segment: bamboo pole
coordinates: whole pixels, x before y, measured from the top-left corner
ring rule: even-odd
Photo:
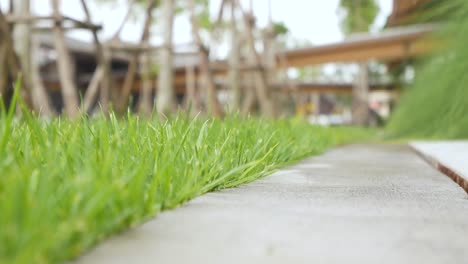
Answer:
[[[133,55],[128,68],[127,73],[125,77],[119,102],[115,109],[120,113],[123,113],[127,107],[131,90],[134,84],[138,68],[138,60],[140,52],[138,49]],[[144,25],[143,32],[140,40],[143,44],[149,39],[150,33],[150,29],[152,22],[153,15],[153,11],[156,6],[157,2],[156,0],[150,0],[146,12],[146,19]]]
[[[259,100],[261,110],[262,114],[268,117],[274,117],[275,114],[272,102],[270,96],[268,86],[268,79],[264,70],[259,70],[254,72],[256,93]],[[250,53],[249,54],[251,61],[256,65],[262,65],[262,61],[260,56],[256,49],[255,45],[255,41],[254,37],[253,30],[255,23],[255,19],[252,15],[245,12],[240,4],[239,0],[233,0],[242,13],[246,31],[247,45],[248,43]]]
[[[86,29],[93,30],[97,31],[102,29],[102,26],[93,24],[93,23],[86,21],[81,21],[77,19],[67,16],[65,16],[59,13],[58,15],[41,16],[33,15],[24,15],[10,14],[6,16],[6,18],[9,24],[33,24],[41,21],[52,22],[51,24],[63,24],[62,28],[73,29]],[[50,30],[54,27],[52,26],[41,27],[41,29],[46,30]]]
[[[99,91],[99,86],[104,75],[104,70],[103,65],[99,65],[95,71],[91,80],[88,87],[84,97],[83,110],[83,112],[87,113],[90,111],[97,96]]]
[[[94,45],[96,50],[96,55],[99,67],[100,65],[102,69],[101,79],[100,82],[101,86],[100,97],[101,108],[104,113],[108,113],[109,109],[109,95],[111,88],[112,77],[111,76],[110,64],[106,59],[105,52],[95,29],[91,29],[92,33]],[[91,18],[90,12],[85,0],[80,0],[85,16],[86,23],[92,23]]]

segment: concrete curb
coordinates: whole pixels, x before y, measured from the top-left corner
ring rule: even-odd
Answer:
[[[417,143],[409,143],[410,148],[423,159],[429,163],[432,166],[450,178],[468,193],[468,175],[465,176],[460,172],[448,166],[432,155],[426,152],[417,146]]]

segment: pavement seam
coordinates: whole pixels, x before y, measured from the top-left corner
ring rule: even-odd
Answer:
[[[440,161],[429,154],[423,153],[425,152],[421,150],[411,144],[409,144],[410,147],[415,153],[429,164],[442,173],[450,178],[468,193],[468,180],[465,179],[460,173],[453,169],[440,162]]]

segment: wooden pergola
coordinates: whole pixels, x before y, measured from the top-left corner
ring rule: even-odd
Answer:
[[[280,69],[292,67],[299,68],[314,65],[318,65],[328,63],[347,63],[364,62],[372,60],[376,60],[389,62],[403,61],[430,53],[435,48],[435,44],[425,38],[438,27],[436,25],[425,25],[417,25],[402,27],[389,28],[379,33],[371,34],[359,34],[340,42],[319,46],[314,46],[305,48],[286,50],[278,52],[276,57],[277,59],[276,67]],[[352,94],[355,84],[351,83],[327,83],[307,82],[305,83],[294,83],[293,85],[285,83],[278,83],[270,85],[273,92],[301,94],[323,94],[327,93],[338,94]],[[175,77],[176,90],[178,94],[184,94],[188,76],[186,67],[175,68]],[[211,67],[216,77],[220,79],[227,78],[229,66],[227,61],[212,61]],[[369,84],[369,91],[378,90],[393,90],[396,86],[392,84],[371,84]],[[246,66],[242,66],[238,69],[242,72],[247,72],[253,69]],[[198,77],[199,72],[197,69],[195,72]],[[217,87],[223,88],[222,84]]]
[[[340,42],[326,45],[308,47],[299,49],[287,50],[277,53],[278,68],[298,68],[329,63],[356,63],[360,65],[356,83],[343,85],[329,84],[296,84],[296,88],[292,89],[296,94],[310,93],[314,94],[350,92],[353,96],[353,122],[358,125],[365,125],[369,119],[369,111],[368,104],[369,92],[376,88],[369,83],[369,78],[366,64],[370,61],[377,60],[393,65],[430,53],[436,49],[438,43],[428,37],[438,26],[429,24],[394,27],[397,25],[405,24],[414,12],[428,1],[406,1],[394,0],[394,13],[389,18],[387,25],[389,28],[377,34],[362,34],[354,35]],[[391,84],[388,88],[394,88]]]
[[[435,30],[436,26],[432,25],[416,25],[404,27],[392,28],[376,34],[364,34],[356,35],[341,42],[325,45],[283,51],[278,53],[278,67],[301,67],[329,63],[348,63],[363,62],[371,60],[391,61],[396,60],[402,60],[415,57],[429,53],[434,49],[433,43],[426,40],[426,36]],[[281,63],[283,57],[286,63]]]
[[[427,0],[408,1],[404,0],[394,0],[394,10],[387,23],[389,27],[381,32],[377,33],[355,35],[340,42],[324,45],[295,49],[284,50],[276,52],[276,61],[273,66],[278,70],[289,68],[298,68],[329,63],[356,63],[377,60],[389,63],[405,61],[429,53],[435,48],[435,44],[425,38],[438,27],[434,25],[421,25],[401,26],[414,11]],[[329,93],[347,94],[352,93],[355,85],[351,83],[294,83],[293,87],[286,83],[274,83],[268,84],[273,92],[282,92],[303,94],[308,93],[322,94]],[[201,75],[200,62],[199,58],[189,66],[185,65],[178,65],[173,69],[175,77],[174,83],[176,95],[185,96],[189,90],[189,84],[199,79]],[[128,59],[128,53],[139,51],[152,52],[158,48],[144,43],[137,46],[124,45],[120,43],[110,42],[104,47],[111,50],[118,50],[118,54]],[[218,87],[224,88],[231,66],[228,61],[211,61],[210,65],[214,78],[225,81],[218,82]],[[83,27],[88,27],[92,30],[99,30],[99,27],[92,24],[88,21],[76,21],[67,17],[61,17],[64,21],[64,28]],[[241,60],[237,70],[241,73],[263,71],[267,66],[260,63],[254,65]],[[140,93],[143,85],[141,79],[137,76],[129,92]],[[394,85],[381,85],[369,84],[368,90],[381,89],[393,89]],[[28,22],[33,18],[27,17],[17,17],[11,16],[7,19],[17,22]],[[114,73],[112,77],[118,84],[123,82],[123,76]],[[43,17],[36,17],[33,19],[53,20],[53,15]],[[94,53],[94,45],[91,45],[89,53]],[[154,86],[153,90],[158,89]]]

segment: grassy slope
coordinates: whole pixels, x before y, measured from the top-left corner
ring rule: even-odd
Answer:
[[[451,20],[441,33],[443,38],[449,40],[447,49],[426,63],[418,74],[415,83],[404,96],[401,103],[389,125],[388,132],[394,136],[417,138],[468,138],[468,51],[467,47],[468,39],[468,3],[464,0],[448,1],[442,8],[447,8],[457,3],[461,4],[463,8],[457,8],[457,12],[450,13]]]
[[[22,121],[14,121],[4,113],[0,121],[0,255],[0,263],[58,263],[78,255],[109,235],[138,224],[164,209],[175,207],[192,198],[207,192],[246,183],[266,175],[279,166],[295,161],[308,155],[316,154],[333,145],[365,137],[367,133],[359,130],[318,128],[299,122],[229,118],[223,121],[176,118],[163,123],[139,120],[135,117],[129,117],[125,120],[105,119],[91,120],[84,118],[74,122],[59,120],[44,122],[28,116]]]

